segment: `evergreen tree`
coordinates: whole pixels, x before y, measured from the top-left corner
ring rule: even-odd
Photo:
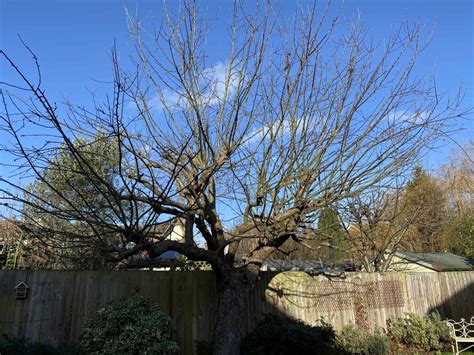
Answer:
[[[414,170],[412,179],[408,185],[405,193],[402,199],[402,208],[407,219],[412,219],[412,225],[415,232],[411,244],[412,250],[420,252],[434,252],[441,251],[441,246],[440,235],[446,212],[447,199],[445,193],[439,183],[421,167],[417,166]]]
[[[27,200],[31,203],[23,205],[23,224],[25,243],[22,256],[29,268],[61,268],[88,269],[105,268],[106,264],[98,251],[97,245],[91,242],[92,237],[98,234],[103,236],[98,241],[104,245],[116,243],[116,236],[109,230],[97,226],[94,221],[98,219],[104,222],[104,225],[116,223],[114,211],[103,190],[109,185],[113,185],[119,174],[119,162],[114,143],[100,132],[92,140],[79,138],[69,144],[74,144],[76,155],[66,148],[64,143],[54,152],[44,168],[41,177],[32,182],[26,189]],[[65,218],[61,212],[65,210],[74,210],[85,218],[79,220]],[[77,235],[79,231],[81,237],[71,238],[71,235]],[[90,173],[84,174],[83,169],[90,169]],[[129,207],[124,205],[124,210]]]
[[[333,262],[347,258],[347,245],[345,237],[346,234],[343,228],[339,217],[336,211],[332,208],[325,208],[321,210],[318,222],[317,232],[321,239],[330,246],[321,249],[321,256],[329,261]]]

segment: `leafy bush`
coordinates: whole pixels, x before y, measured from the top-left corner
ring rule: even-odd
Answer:
[[[242,349],[241,353],[247,355],[255,355],[266,354],[270,355],[299,354],[313,354],[317,353],[326,354],[330,354],[335,352],[335,333],[333,329],[330,325],[324,324],[321,326],[311,326],[306,324],[301,321],[290,318],[285,318],[273,315],[266,315],[257,325],[255,329],[246,337],[242,340]]]
[[[200,340],[195,342],[196,348],[196,355],[213,355],[214,351],[214,342],[209,342],[204,340]]]
[[[337,344],[341,351],[353,354],[369,354],[377,355],[388,354],[389,350],[389,339],[383,335],[378,333],[372,334],[367,334],[354,325],[347,325],[337,337]]]
[[[432,350],[435,351],[446,349],[450,341],[449,330],[445,322],[442,321],[438,313],[433,313],[427,316],[422,316],[411,313],[407,313],[404,318],[390,319],[387,323],[387,330],[390,337],[394,342],[406,346],[428,351]]]
[[[381,334],[377,333],[373,334],[371,334],[367,336],[366,345],[367,343],[367,350],[366,354],[371,354],[376,355],[387,354],[389,353],[390,343],[389,339],[385,336]]]
[[[47,344],[39,342],[35,342],[29,341],[25,339],[15,338],[9,338],[7,337],[0,340],[0,354],[5,355],[15,355],[19,354],[26,355],[77,355],[82,354],[81,350],[77,346],[69,345],[64,345],[57,347]]]
[[[84,350],[89,354],[175,354],[178,350],[177,344],[171,340],[172,320],[162,312],[157,303],[137,295],[132,297],[113,301],[98,311],[96,315],[86,323],[81,335],[81,344]]]

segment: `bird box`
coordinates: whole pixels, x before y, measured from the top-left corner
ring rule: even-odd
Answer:
[[[21,282],[14,288],[16,291],[16,299],[25,299],[27,296],[29,287],[25,282]]]

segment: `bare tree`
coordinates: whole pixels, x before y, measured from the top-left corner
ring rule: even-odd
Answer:
[[[142,265],[157,263],[156,257],[171,249],[191,259],[209,262],[216,276],[218,301],[215,340],[216,354],[239,354],[246,294],[256,282],[262,262],[289,240],[298,241],[305,226],[311,225],[320,209],[391,181],[391,177],[411,164],[422,150],[447,131],[452,119],[464,116],[458,99],[447,101],[438,95],[432,81],[413,77],[412,73],[416,58],[422,49],[419,26],[402,25],[386,42],[377,46],[369,39],[358,21],[347,27],[329,15],[331,6],[300,8],[291,23],[283,24],[273,18],[271,7],[257,7],[248,11],[237,1],[229,27],[228,52],[218,64],[209,63],[206,49],[208,24],[198,13],[194,2],[185,2],[179,15],[166,12],[164,21],[154,32],[147,32],[140,21],[129,15],[129,26],[136,43],[136,72],[124,71],[113,51],[114,75],[112,94],[102,105],[93,100],[93,107],[78,107],[69,102],[60,109],[46,96],[41,84],[27,77],[3,51],[0,55],[18,75],[21,83],[3,83],[2,129],[11,135],[13,143],[2,147],[17,159],[19,172],[27,173],[53,188],[42,172],[46,167],[55,166],[60,173],[62,168],[51,160],[57,148],[66,149],[77,163],[74,173],[87,181],[93,194],[102,196],[102,214],[91,203],[91,194],[76,193],[82,204],[72,204],[60,190],[53,192],[62,203],[43,201],[12,179],[3,178],[2,199],[21,215],[24,203],[70,223],[84,222],[91,231],[87,238],[71,229],[70,242],[93,243],[107,261],[127,266],[129,258],[143,256]],[[113,141],[118,159],[117,177],[111,181],[102,177],[73,143],[75,138],[94,139],[99,130]],[[153,226],[176,217],[184,219],[184,241],[169,240],[149,232]],[[239,266],[234,263],[240,240],[257,238],[256,247],[247,252]],[[58,233],[42,224],[38,238],[51,239]],[[25,224],[33,231],[39,222],[23,214]],[[43,140],[29,140],[28,135],[39,131]],[[67,177],[64,182],[75,188]]]
[[[442,229],[440,237],[443,251],[450,251],[456,254],[464,256],[468,258],[473,258],[474,254],[474,147],[474,143],[472,140],[457,149],[450,158],[449,163],[441,166],[437,178],[447,197],[447,210],[444,217]]]
[[[406,211],[401,201],[404,191],[402,187],[387,190],[382,189],[348,199],[345,203],[346,208],[342,209],[347,231],[351,254],[355,262],[362,265],[363,269],[368,272],[388,272],[393,265],[395,256],[398,251],[409,248],[416,233],[413,223],[418,216],[419,210]]]
[[[457,214],[464,214],[474,210],[474,141],[472,140],[463,146],[459,146],[457,150],[454,151],[447,164],[442,165],[437,175],[438,179],[448,195],[448,202],[451,208],[455,210]]]

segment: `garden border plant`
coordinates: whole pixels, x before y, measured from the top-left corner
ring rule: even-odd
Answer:
[[[176,343],[171,339],[173,324],[171,318],[164,314],[156,302],[138,295],[113,301],[98,310],[94,317],[88,320],[83,328],[80,341],[83,349],[89,354],[158,354],[176,354],[179,349]]]
[[[242,343],[241,354],[246,355],[261,355],[266,354],[270,355],[291,354],[305,354],[314,353],[315,349],[322,354],[330,354],[337,353],[336,344],[336,333],[331,325],[324,323],[318,326],[311,326],[299,320],[289,317],[270,314],[266,314],[257,324],[254,330],[244,338]]]
[[[398,318],[390,318],[387,322],[387,333],[392,341],[402,347],[418,349],[424,351],[435,351],[450,350],[451,338],[448,326],[441,318],[438,312],[434,312],[428,315],[420,315],[412,313],[406,313],[404,317]]]
[[[368,334],[355,325],[353,324],[349,324],[344,327],[340,333],[338,333],[336,338],[337,346],[342,352],[352,354],[384,355],[389,353],[390,345],[390,339],[380,331],[376,331],[372,334]]]
[[[19,354],[24,355],[79,355],[84,353],[78,344],[65,343],[58,346],[54,346],[43,342],[33,341],[23,338],[17,338],[9,337],[4,335],[0,340],[0,355],[15,355]]]

